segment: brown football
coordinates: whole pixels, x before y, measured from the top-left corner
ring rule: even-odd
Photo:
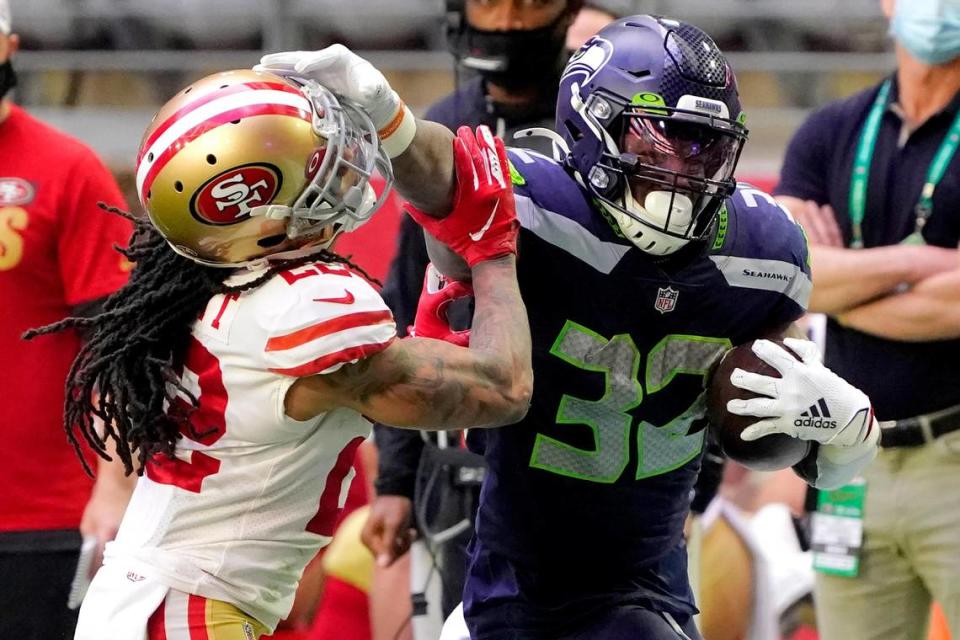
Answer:
[[[751,341],[727,351],[713,372],[707,392],[707,414],[711,428],[726,456],[750,469],[760,471],[772,471],[788,468],[800,462],[809,452],[811,443],[783,434],[773,434],[748,442],[740,438],[741,431],[761,418],[732,414],[727,409],[727,402],[732,399],[746,399],[758,396],[754,393],[735,387],[730,381],[730,376],[735,368],[780,378],[780,373],[753,353]],[[794,353],[779,340],[775,341],[796,357]]]

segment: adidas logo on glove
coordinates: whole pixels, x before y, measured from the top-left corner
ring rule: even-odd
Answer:
[[[828,429],[837,429],[837,421],[829,419],[831,416],[823,397],[818,402],[813,405],[793,422],[796,427],[810,427]]]

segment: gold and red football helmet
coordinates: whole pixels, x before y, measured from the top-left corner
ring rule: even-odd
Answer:
[[[249,265],[269,256],[328,246],[338,232],[352,230],[367,220],[384,200],[393,178],[389,160],[380,148],[374,126],[364,112],[314,82],[302,86],[273,74],[246,70],[217,73],[189,85],[160,109],[145,133],[138,152],[136,177],[139,199],[153,223],[175,251],[205,265],[229,267]],[[378,198],[369,183],[375,168],[386,178],[386,185]]]

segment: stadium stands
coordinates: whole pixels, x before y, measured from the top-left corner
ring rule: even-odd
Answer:
[[[120,174],[132,166],[134,151],[147,120],[168,94],[187,80],[217,70],[254,65],[263,51],[321,47],[338,40],[364,52],[419,111],[450,89],[452,61],[442,46],[443,0],[219,0],[11,0],[12,12],[25,44],[16,61],[21,80],[18,99],[46,119],[91,143]],[[713,33],[737,70],[752,137],[741,163],[741,174],[760,181],[776,175],[782,150],[794,128],[812,106],[867,85],[894,66],[877,0],[804,0],[711,0],[622,0],[637,11],[681,16]]]

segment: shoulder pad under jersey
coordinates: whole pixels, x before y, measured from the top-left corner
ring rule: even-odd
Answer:
[[[812,287],[808,246],[803,230],[793,219],[789,212],[770,195],[746,183],[739,183],[735,192],[727,201],[718,218],[718,228],[711,247],[711,257],[731,285],[770,290],[782,293],[802,309],[806,309]]]
[[[298,377],[333,372],[345,364],[351,363],[385,349],[396,336],[396,328],[392,314],[377,291],[364,279],[345,266],[337,263],[316,262],[303,265],[278,273],[251,296],[258,323],[264,330],[265,337],[262,354],[266,368],[275,373]]]
[[[508,152],[511,164],[511,175],[517,206],[517,215],[522,227],[548,242],[589,263],[600,271],[609,272],[631,246],[603,216],[600,208],[592,202],[590,195],[560,163],[533,151],[511,148]]]

